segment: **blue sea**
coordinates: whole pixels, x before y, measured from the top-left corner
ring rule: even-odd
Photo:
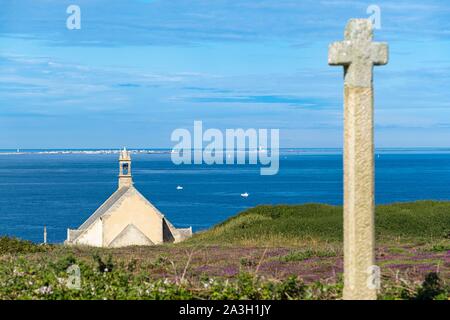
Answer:
[[[279,174],[272,176],[261,176],[259,165],[173,165],[168,152],[144,152],[133,154],[133,174],[135,186],[178,227],[192,226],[195,231],[208,228],[248,208],[261,204],[293,204],[315,202],[334,204],[342,204],[342,155],[340,149],[286,149],[281,152]],[[117,189],[118,154],[91,152],[72,152],[32,150],[21,152],[2,150],[0,154],[0,235],[14,236],[42,243],[44,224],[47,228],[49,242],[61,242],[65,240],[67,228],[76,228],[84,221]],[[376,200],[377,204],[425,199],[450,200],[450,149],[382,149],[376,151]],[[245,192],[250,193],[247,198],[239,196]],[[178,185],[183,186],[183,190],[176,190]]]

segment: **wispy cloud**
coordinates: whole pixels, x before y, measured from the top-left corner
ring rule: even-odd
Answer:
[[[199,103],[211,103],[230,104],[234,103],[255,104],[286,104],[292,106],[298,106],[307,108],[314,107],[320,107],[324,105],[324,102],[313,98],[296,97],[267,95],[255,95],[250,96],[233,96],[211,97],[194,97],[188,98],[189,101]]]
[[[179,126],[187,126],[200,119],[212,126],[222,127],[269,126],[282,129],[282,141],[286,146],[321,145],[331,146],[341,143],[342,117],[342,68],[332,68],[327,65],[327,47],[330,42],[342,39],[345,23],[351,17],[367,17],[367,1],[265,0],[216,0],[152,0],[76,0],[82,11],[82,29],[70,31],[66,29],[67,7],[73,0],[3,0],[0,12],[0,39],[2,46],[0,57],[0,136],[9,136],[10,140],[0,140],[12,147],[22,141],[34,141],[36,146],[49,137],[54,137],[69,148],[75,139],[93,142],[139,140],[141,144],[166,147],[170,144],[170,131]],[[442,132],[448,128],[443,118],[450,117],[450,19],[450,8],[445,1],[432,0],[426,2],[408,1],[376,1],[381,9],[382,29],[375,32],[376,41],[388,41],[390,45],[390,61],[387,66],[375,68],[376,129],[383,134],[378,143],[400,142],[413,143],[415,134],[428,141],[447,143]],[[124,128],[128,135],[120,135],[114,126]],[[54,135],[62,130],[68,135]],[[95,133],[98,137],[92,138],[88,133]]]
[[[125,5],[122,1],[98,0],[80,0],[76,2],[82,9],[82,29],[73,32],[65,29],[65,21],[67,17],[65,10],[71,1],[50,0],[43,2],[28,0],[5,0],[2,9],[0,35],[4,36],[41,40],[53,45],[72,46],[76,45],[93,46],[156,45],[197,45],[207,42],[227,42],[264,41],[283,39],[294,42],[305,41],[314,42],[320,34],[334,36],[341,33],[341,27],[350,16],[367,16],[365,10],[369,4],[361,1],[321,1],[310,0],[300,1],[276,0],[256,1],[252,0],[220,1],[195,0],[189,1],[178,0],[145,2],[141,1],[127,1]],[[403,33],[421,33],[423,28],[432,27],[434,23],[429,14],[440,17],[441,29],[435,28],[436,32],[448,30],[449,22],[444,19],[448,10],[443,2],[432,1],[426,5],[408,1],[394,4],[380,0],[379,4],[383,11],[384,25],[386,29],[392,28]],[[405,23],[411,17],[416,18],[411,23],[422,24],[422,28],[411,28],[411,24]]]

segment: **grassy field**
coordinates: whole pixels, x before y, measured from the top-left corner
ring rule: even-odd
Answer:
[[[341,242],[343,234],[342,207],[319,204],[297,205],[259,206],[246,211],[218,225],[210,230],[195,235],[188,243],[229,244],[286,245],[301,244],[310,241],[323,243],[328,242]],[[441,239],[450,238],[450,202],[421,201],[410,203],[400,203],[377,206],[376,211],[376,239],[383,242],[396,241],[413,241],[417,242],[426,241],[434,242]]]
[[[150,247],[134,247],[115,249],[104,249],[55,245],[44,246],[8,238],[0,238],[0,299],[340,299],[342,291],[342,207],[317,204],[307,204],[294,206],[260,206],[246,211],[209,230],[194,235],[192,239],[179,244],[172,244]],[[382,286],[380,290],[380,299],[449,299],[450,259],[450,202],[423,201],[378,206],[376,212],[377,239],[376,260],[382,271]],[[70,288],[71,274],[66,269],[75,265],[80,269],[80,289]]]

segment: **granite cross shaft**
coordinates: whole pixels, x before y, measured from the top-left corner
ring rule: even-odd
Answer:
[[[375,245],[374,234],[374,148],[373,125],[373,66],[388,64],[388,44],[372,42],[373,34],[371,21],[364,19],[351,19],[345,28],[345,41],[332,43],[329,48],[328,63],[332,65],[340,65],[344,66],[344,200],[344,299],[377,299],[376,273],[374,249]]]

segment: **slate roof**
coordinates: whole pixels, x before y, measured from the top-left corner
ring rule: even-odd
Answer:
[[[96,210],[78,229],[86,229],[99,218],[118,202],[125,194],[131,187],[124,187],[119,189],[115,192]]]
[[[179,233],[183,238],[192,235],[192,229],[189,228],[185,229],[178,229],[174,227],[154,205],[137,190],[134,186],[128,187],[123,187],[114,192],[77,230],[69,230],[72,236],[69,236],[70,241],[73,242],[88,230],[92,224],[104,215],[124,198],[126,198],[129,194],[133,192],[143,199],[146,204],[153,208],[155,213],[161,217],[165,222],[167,226],[172,234]],[[123,233],[126,230],[122,230]]]

